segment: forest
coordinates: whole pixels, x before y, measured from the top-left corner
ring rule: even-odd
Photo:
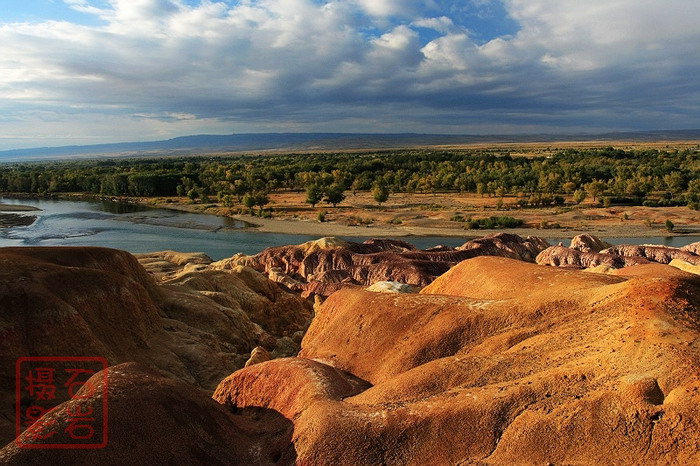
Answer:
[[[206,203],[216,200],[230,206],[240,202],[255,205],[269,193],[281,190],[306,191],[309,204],[322,200],[342,202],[344,192],[373,191],[384,201],[390,193],[407,192],[431,193],[440,192],[472,193],[503,199],[509,196],[520,208],[561,204],[565,202],[661,206],[687,206],[697,210],[700,197],[700,150],[624,150],[608,147],[597,149],[568,149],[541,156],[513,156],[503,150],[395,150],[355,153],[313,153],[146,159],[106,159],[33,163],[8,163],[0,165],[0,192],[46,195],[77,192],[119,197],[186,196]]]

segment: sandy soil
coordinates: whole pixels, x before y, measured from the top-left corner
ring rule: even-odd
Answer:
[[[20,205],[16,204],[8,204],[0,203],[0,212],[24,212],[37,211],[41,211],[41,209],[33,206]]]
[[[137,202],[157,207],[227,216],[248,222],[257,231],[326,236],[460,236],[471,235],[480,236],[494,232],[489,230],[466,230],[463,222],[450,220],[456,216],[482,218],[505,215],[524,220],[524,227],[507,230],[522,235],[535,235],[551,238],[569,237],[586,231],[604,237],[648,237],[700,234],[700,212],[684,207],[662,208],[616,206],[606,209],[586,202],[577,207],[569,199],[566,206],[546,208],[516,208],[516,197],[503,198],[503,208],[496,209],[498,198],[456,193],[438,194],[392,194],[387,202],[379,207],[369,193],[347,194],[346,200],[335,208],[326,204],[318,205],[314,208],[304,202],[305,193],[281,192],[270,195],[273,218],[266,219],[246,214],[246,210],[239,206],[229,209],[215,203],[201,204],[182,198],[137,199]],[[665,225],[667,218],[676,225],[673,233],[666,232]],[[320,211],[325,213],[325,222],[318,221]]]

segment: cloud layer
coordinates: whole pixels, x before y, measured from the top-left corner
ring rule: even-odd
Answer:
[[[0,148],[164,138],[183,134],[273,131],[339,131],[475,133],[700,128],[700,53],[700,8],[695,0],[587,0],[473,0],[469,1],[421,0],[410,2],[395,0],[242,0],[234,2],[207,0],[65,0],[66,5],[87,18],[82,24],[57,18],[34,22],[0,24]]]

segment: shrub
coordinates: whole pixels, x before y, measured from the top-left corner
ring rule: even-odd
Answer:
[[[487,229],[510,228],[516,228],[522,226],[524,222],[522,219],[518,219],[508,216],[492,216],[488,218],[476,219],[469,218],[465,222],[465,228],[470,229]]]

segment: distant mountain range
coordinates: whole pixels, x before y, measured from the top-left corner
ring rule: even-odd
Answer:
[[[700,130],[661,130],[636,132],[615,132],[603,134],[577,134],[561,135],[543,134],[521,135],[450,135],[403,133],[398,134],[352,133],[258,133],[223,135],[199,135],[179,137],[161,141],[35,148],[0,151],[0,161],[101,157],[135,157],[206,154],[232,152],[290,150],[337,150],[403,148],[421,146],[451,145],[489,143],[510,143],[577,141],[611,141],[618,140],[642,142],[684,140],[700,140]]]

